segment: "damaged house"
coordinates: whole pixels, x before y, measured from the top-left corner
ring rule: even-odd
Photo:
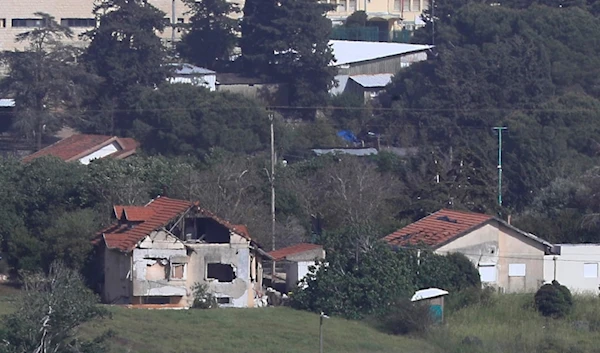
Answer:
[[[102,296],[105,303],[138,305],[143,306],[190,307],[193,301],[192,287],[196,284],[205,284],[221,306],[252,307],[262,296],[262,260],[270,258],[251,238],[246,227],[242,225],[233,225],[202,208],[196,203],[159,196],[144,206],[114,206],[116,223],[101,232],[94,242],[102,260],[103,275]]]

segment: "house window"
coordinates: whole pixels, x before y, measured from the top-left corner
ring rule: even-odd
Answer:
[[[220,304],[231,304],[231,298],[229,297],[218,297],[217,299],[217,303]]]
[[[338,0],[337,3],[336,11],[341,12],[346,12],[346,1],[348,0]]]
[[[416,12],[421,11],[421,6],[420,1],[422,0],[411,0],[413,1],[412,6],[412,10]],[[405,0],[408,1],[410,0]]]
[[[348,0],[348,12],[350,12],[352,13],[356,11],[356,0]]]
[[[526,273],[526,265],[524,264],[509,264],[509,277],[525,277]]]
[[[68,27],[82,27],[87,28],[96,26],[96,19],[92,18],[64,18],[62,19],[61,20],[61,25]]]
[[[402,0],[394,0],[394,11],[400,11],[402,7]]]
[[[598,264],[596,263],[585,263],[584,266],[584,278],[597,278],[598,276]]]
[[[207,272],[206,279],[213,279],[219,282],[232,282],[236,278],[234,270],[232,265],[228,264],[216,263],[208,263],[207,266]]]
[[[0,19],[0,28],[6,28],[6,19],[2,19],[4,18]]]
[[[410,1],[412,0],[401,0],[403,4],[403,6],[402,7],[404,12],[409,12],[410,10]]]
[[[170,297],[163,297],[151,296],[149,297],[145,297],[144,299],[144,303],[147,304],[161,305],[170,304]]]
[[[184,18],[178,18],[177,21],[177,27],[178,25],[177,31],[178,33],[182,32],[182,28],[181,27],[185,22]]]
[[[44,25],[44,20],[42,19],[12,19],[11,23],[12,27],[40,27]]]
[[[185,279],[185,264],[179,263],[173,263],[171,264],[170,275],[170,279],[173,280],[180,280]]]
[[[496,282],[497,276],[496,264],[480,264],[479,266],[479,270],[481,282]]]

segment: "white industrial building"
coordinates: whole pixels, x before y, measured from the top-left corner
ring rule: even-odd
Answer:
[[[587,294],[600,295],[600,289],[599,271],[600,257],[600,244],[557,244],[555,249],[559,249],[559,255],[548,255],[544,257],[544,278],[545,282],[550,282],[556,280],[570,289],[573,293],[580,294]]]

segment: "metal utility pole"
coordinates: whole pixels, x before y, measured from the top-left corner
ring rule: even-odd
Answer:
[[[275,151],[274,128],[274,112],[269,112],[268,114],[270,122],[271,151],[271,170],[270,175],[271,197],[271,223],[272,250],[275,250],[275,228],[276,224],[275,203],[275,158],[276,160]],[[275,282],[275,261],[272,261],[271,287],[273,287]]]
[[[176,33],[175,35],[176,29],[176,20],[177,22],[176,15],[176,0],[172,0],[172,20],[171,18],[172,29],[171,44],[174,49],[175,45],[175,39]]]
[[[322,312],[321,311],[320,318],[319,337],[319,352],[322,353],[323,353],[323,319],[325,319],[330,318]]]
[[[498,167],[497,165],[498,171],[498,202],[501,207],[502,205],[502,132],[508,128],[506,127],[494,127],[493,130],[497,130],[498,132]]]
[[[431,5],[431,12],[432,30],[432,45],[435,45],[435,0],[432,0]]]

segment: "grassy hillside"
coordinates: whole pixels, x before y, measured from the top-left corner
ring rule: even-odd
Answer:
[[[469,307],[450,314],[445,325],[432,331],[426,340],[436,346],[445,348],[444,353],[476,353],[491,352],[514,353],[600,353],[600,300],[595,297],[575,297],[575,310],[569,317],[559,320],[548,319],[538,314],[532,306],[533,294],[528,295],[505,295],[495,297],[491,305]]]
[[[429,353],[523,353],[600,353],[600,299],[593,297],[577,297],[575,311],[570,317],[562,320],[552,320],[542,317],[531,307],[532,295],[506,295],[495,297],[491,304],[471,307],[447,314],[445,325],[433,329],[425,338],[413,338],[392,336],[377,331],[365,323],[334,318],[324,321],[324,352],[329,353],[374,353],[378,352]],[[186,352],[235,353],[297,353],[318,352],[319,315],[283,308],[198,310],[149,310],[108,307],[113,317],[82,327],[82,334],[91,337],[110,329],[116,334],[111,340],[113,352],[181,353]],[[0,315],[8,313],[13,309],[17,291],[0,287]]]
[[[84,329],[87,334],[109,328],[116,332],[113,348],[113,352],[160,352],[261,353],[295,353],[318,352],[319,322],[318,315],[285,308],[199,310],[151,310],[111,308],[114,317],[101,323],[89,326]],[[331,318],[324,323],[324,352],[352,353],[389,352],[423,353],[436,351],[424,341],[383,334],[359,322]]]

